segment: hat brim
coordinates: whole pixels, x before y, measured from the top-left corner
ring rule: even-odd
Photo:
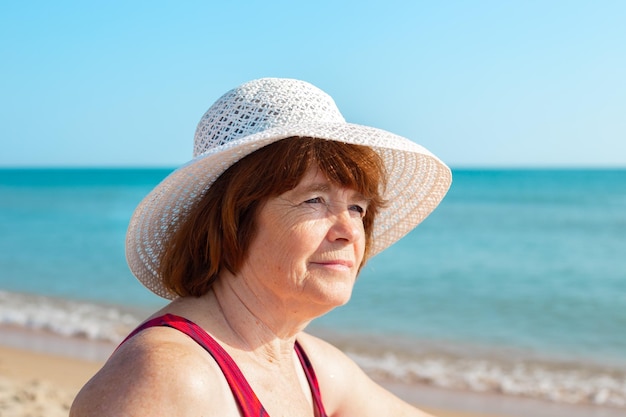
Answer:
[[[451,171],[445,164],[423,147],[401,136],[376,128],[348,123],[315,123],[272,128],[228,142],[196,157],[170,174],[143,199],[132,215],[126,238],[126,258],[131,271],[140,282],[154,293],[166,299],[173,299],[177,296],[164,287],[157,268],[170,225],[184,218],[191,206],[197,201],[222,173],[242,158],[260,148],[289,137],[310,137],[372,147],[382,158],[389,176],[384,198],[389,201],[388,205],[380,210],[375,220],[372,238],[371,255],[376,255],[403,237],[429,215],[444,197],[451,184]]]

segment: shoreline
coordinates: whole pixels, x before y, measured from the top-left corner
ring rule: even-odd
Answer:
[[[59,335],[44,331],[33,331],[11,326],[0,326],[0,412],[13,416],[67,416],[71,402],[80,389],[102,365],[115,348],[115,344]],[[623,415],[623,409],[595,406],[570,405],[512,396],[489,393],[480,393],[439,388],[422,384],[397,382],[378,379],[379,383],[400,397],[437,417],[617,417]]]

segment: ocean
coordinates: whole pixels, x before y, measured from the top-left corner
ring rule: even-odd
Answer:
[[[369,261],[358,280],[350,303],[312,322],[309,331],[324,336],[347,352],[373,377],[393,382],[593,407],[626,408],[626,170],[520,169],[454,169],[451,191],[431,216],[397,244]],[[138,284],[126,265],[124,251],[125,230],[134,207],[171,169],[0,169],[0,343],[8,342],[10,332],[42,332],[62,338],[116,344],[149,313],[166,303]]]

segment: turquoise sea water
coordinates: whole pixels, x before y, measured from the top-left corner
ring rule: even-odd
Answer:
[[[364,268],[349,304],[313,322],[311,330],[328,336],[356,358],[369,371],[387,377],[448,387],[551,399],[556,401],[626,407],[626,170],[473,170],[454,170],[453,186],[441,206],[420,226],[393,247],[374,258]],[[171,171],[166,169],[87,169],[0,170],[0,324],[48,330],[65,335],[117,341],[148,312],[165,303],[145,289],[131,275],[124,260],[124,234],[133,209],[148,191]]]

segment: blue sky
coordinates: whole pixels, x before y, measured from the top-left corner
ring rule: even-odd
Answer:
[[[250,79],[268,76],[301,78],[313,83],[333,96],[348,121],[380,127],[405,136],[427,147],[453,167],[479,166],[548,167],[626,167],[626,1],[408,1],[284,1],[265,2],[157,1],[57,1],[2,2],[0,9],[0,166],[177,166],[190,159],[195,126],[206,109],[224,92]]]

